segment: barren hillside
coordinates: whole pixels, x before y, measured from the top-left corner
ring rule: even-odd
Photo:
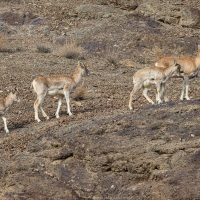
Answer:
[[[180,0],[174,1],[152,0],[95,0],[30,0],[1,0],[0,5],[0,68],[1,72],[0,85],[1,97],[5,97],[14,86],[18,86],[21,102],[13,105],[7,114],[9,134],[4,133],[3,120],[0,125],[0,199],[5,200],[63,200],[86,199],[97,200],[101,199],[162,200],[194,200],[200,199],[199,169],[200,157],[200,108],[199,91],[200,81],[198,77],[190,81],[189,95],[192,100],[179,100],[182,87],[182,79],[172,79],[168,82],[166,90],[170,101],[159,105],[150,105],[139,92],[133,104],[133,112],[128,109],[129,95],[132,89],[132,77],[135,71],[146,66],[154,65],[155,61],[165,55],[187,56],[195,57],[197,52],[197,46],[200,42],[200,5],[198,0]],[[51,119],[45,120],[39,112],[42,122],[38,123],[34,120],[34,110],[33,106],[36,96],[30,88],[32,80],[39,75],[73,74],[79,60],[86,64],[92,75],[85,78],[83,83],[71,96],[71,106],[72,116],[68,116],[66,102],[62,103],[60,119],[54,118],[57,107],[57,99],[46,97],[43,107]],[[155,102],[155,87],[151,87],[150,96]]]

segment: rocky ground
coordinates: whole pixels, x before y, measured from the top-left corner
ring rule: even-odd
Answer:
[[[186,55],[194,57],[197,51],[197,46],[199,42],[200,8],[198,1],[170,1],[154,0],[144,1],[140,0],[122,1],[87,0],[53,1],[4,0],[0,2],[0,63],[1,75],[0,84],[1,96],[5,97],[13,86],[18,86],[21,102],[12,106],[8,114],[8,126],[10,133],[6,134],[3,129],[3,120],[0,124],[0,194],[1,200],[20,200],[25,199],[50,200],[90,199],[97,200],[101,199],[166,200],[195,200],[200,199],[199,169],[200,159],[200,122],[199,77],[190,81],[190,101],[179,101],[182,79],[171,79],[166,87],[170,102],[157,105],[151,105],[138,93],[133,105],[135,109],[131,112],[128,108],[129,95],[132,88],[132,75],[140,68],[154,64],[157,59],[165,55]],[[92,74],[84,79],[84,98],[77,100],[78,92],[74,92],[71,96],[71,106],[72,116],[67,115],[65,102],[63,102],[61,115],[59,119],[54,118],[58,100],[47,97],[44,104],[44,110],[50,115],[50,120],[46,120],[40,115],[42,122],[38,123],[34,121],[34,115],[33,104],[36,97],[30,88],[31,82],[37,75],[72,74],[79,60],[85,62]],[[155,102],[155,90],[153,86],[150,95]],[[63,48],[70,45],[69,49]]]

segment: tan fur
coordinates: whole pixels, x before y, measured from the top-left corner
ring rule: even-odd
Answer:
[[[193,78],[198,75],[198,73],[200,66],[200,45],[198,45],[198,50],[197,55],[195,58],[185,57],[165,57],[159,60],[155,63],[155,66],[163,68],[167,67],[170,65],[176,60],[176,61],[181,67],[181,72],[178,76],[183,78],[183,84],[182,91],[180,99],[183,100],[184,96],[184,92],[185,93],[185,97],[188,101],[190,99],[188,95],[189,81],[189,79]]]
[[[17,92],[13,91],[15,92],[10,92],[7,97],[0,99],[0,115],[2,118],[4,122],[4,128],[7,134],[8,132],[9,134],[9,131],[7,127],[7,121],[5,115],[14,102],[18,102],[20,101],[17,95]]]
[[[133,110],[132,109],[132,101],[133,97],[139,89],[143,88],[143,94],[146,99],[151,103],[154,104],[154,103],[149,97],[147,94],[148,88],[151,84],[155,84],[156,86],[157,91],[156,98],[157,103],[162,103],[161,98],[164,92],[165,88],[165,84],[166,82],[173,74],[178,73],[179,73],[180,66],[174,62],[171,66],[164,68],[154,67],[156,66],[148,67],[144,68],[139,70],[135,73],[133,77],[133,81],[134,87],[131,93],[130,92],[129,109]]]
[[[47,76],[40,76],[35,78],[32,83],[32,86],[37,95],[37,99],[34,103],[35,115],[35,119],[39,122],[41,121],[40,120],[38,116],[38,108],[40,107],[41,110],[44,117],[49,118],[42,108],[42,104],[46,95],[54,96],[58,97],[58,107],[56,113],[56,117],[59,118],[59,112],[61,104],[63,97],[67,98],[66,99],[67,105],[68,110],[67,110],[69,115],[73,115],[72,114],[70,110],[69,99],[69,95],[79,84],[83,76],[88,75],[89,75],[89,73],[88,69],[84,66],[83,67],[79,61],[78,65],[73,75],[71,76],[67,75]]]

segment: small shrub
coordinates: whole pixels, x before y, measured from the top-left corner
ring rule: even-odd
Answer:
[[[74,93],[74,100],[78,101],[79,100],[83,100],[87,98],[87,93],[85,89],[85,88],[80,86],[80,87],[77,88]]]
[[[153,49],[153,51],[154,53],[157,58],[161,58],[165,56],[164,50],[160,48],[156,47]]]
[[[71,42],[70,42],[66,44],[57,51],[56,54],[60,56],[65,57],[69,59],[85,59],[85,52],[83,48],[75,42],[73,41]]]
[[[16,50],[16,52],[21,52],[25,51],[25,49],[21,47],[17,47]]]
[[[51,53],[51,52],[50,48],[43,46],[38,46],[37,48],[37,52],[40,53]]]
[[[111,62],[111,64],[116,66],[118,62],[117,59],[118,58],[113,55],[108,55],[107,59],[110,64]]]
[[[106,58],[109,63],[115,66],[117,66],[119,57],[119,54],[118,49],[110,48],[109,47],[106,51]]]
[[[15,51],[15,50],[7,48],[0,48],[0,52],[3,53],[14,53]]]
[[[108,5],[108,1],[106,0],[101,0],[97,3],[100,5]]]

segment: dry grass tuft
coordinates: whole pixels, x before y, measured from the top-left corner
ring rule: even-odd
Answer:
[[[6,34],[2,33],[0,33],[0,53],[9,53],[22,52],[24,49],[20,47],[14,48],[12,48],[8,37]]]
[[[108,62],[113,65],[116,66],[117,66],[119,57],[119,52],[118,48],[113,48],[115,47],[111,48],[107,48],[106,51],[106,55],[105,56]]]
[[[164,50],[158,47],[155,47],[153,50],[153,52],[157,59],[161,58],[165,56],[165,54]]]
[[[0,52],[6,52],[8,48],[9,44],[8,38],[5,34],[1,33],[0,34]]]
[[[50,48],[43,46],[37,46],[37,52],[40,53],[51,53],[51,52]]]
[[[83,48],[74,41],[71,41],[69,42],[63,46],[58,49],[56,53],[55,51],[55,55],[62,56],[60,57],[65,57],[69,59],[85,59],[85,52]]]
[[[88,93],[84,87],[81,86],[77,88],[74,93],[74,100],[79,101],[80,100],[84,100],[88,98]]]

